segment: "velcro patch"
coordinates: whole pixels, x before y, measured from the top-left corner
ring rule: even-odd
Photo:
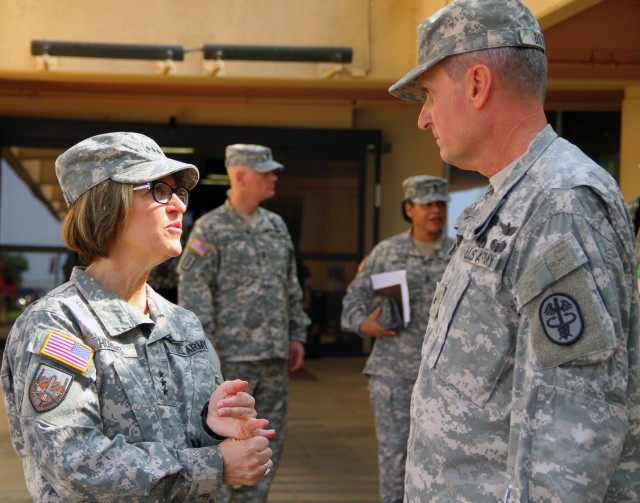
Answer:
[[[547,286],[544,292],[531,300],[524,307],[531,324],[530,329],[531,345],[541,368],[550,368],[563,364],[577,365],[597,362],[608,358],[616,345],[613,322],[597,292],[593,278],[583,267],[579,267],[565,275],[559,280]],[[565,292],[571,292],[570,296]]]
[[[93,349],[69,336],[51,329],[40,351],[40,354],[50,357],[83,373],[87,370],[93,357]]]
[[[189,243],[188,248],[198,255],[198,256],[203,257],[209,252],[209,248],[207,245],[197,238],[193,238]]]
[[[40,364],[33,378],[29,387],[29,398],[32,405],[37,412],[45,412],[53,409],[63,402],[70,388],[73,381],[73,375],[45,364]]]
[[[189,271],[195,262],[196,261],[196,257],[197,256],[192,253],[187,253],[181,261],[180,264],[180,268],[184,271]]]

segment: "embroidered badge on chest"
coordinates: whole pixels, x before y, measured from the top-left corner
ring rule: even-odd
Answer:
[[[556,293],[549,296],[540,304],[539,313],[540,320],[545,334],[550,340],[556,344],[563,345],[569,345],[573,344],[579,340],[583,334],[584,330],[584,319],[578,303],[569,295],[562,293]]]
[[[63,402],[70,388],[73,381],[73,375],[45,364],[40,364],[32,381],[29,388],[29,398],[32,405],[37,412],[45,412],[53,409]]]
[[[513,235],[518,228],[519,227],[512,226],[510,221],[506,224],[500,221],[498,221],[499,225],[500,225],[501,231],[505,236],[509,236]]]

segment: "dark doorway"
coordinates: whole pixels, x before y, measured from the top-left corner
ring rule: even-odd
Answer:
[[[380,131],[203,126],[181,125],[173,121],[163,124],[53,120],[1,117],[0,122],[0,146],[4,156],[12,156],[12,166],[20,166],[19,153],[28,148],[31,156],[40,149],[47,152],[48,160],[42,163],[39,177],[32,175],[38,170],[24,169],[20,175],[39,199],[45,200],[57,183],[52,171],[55,154],[90,136],[113,131],[134,131],[146,134],[167,150],[167,156],[198,166],[202,182],[193,190],[188,217],[184,220],[187,225],[203,214],[225,202],[227,186],[223,184],[225,146],[234,143],[254,143],[270,146],[275,159],[286,166],[280,178],[276,197],[264,205],[280,214],[288,225],[297,250],[300,268],[299,275],[305,289],[305,308],[314,322],[310,330],[310,354],[357,353],[361,351],[360,339],[355,335],[342,333],[339,329],[340,301],[346,287],[370,243],[365,243],[365,233],[376,239],[378,226],[377,209],[366,206],[367,196],[379,176],[381,144]],[[175,301],[175,272],[169,262],[155,270],[155,287]],[[17,243],[0,243],[0,251],[28,251]],[[11,208],[11,212],[19,213],[19,208]],[[36,246],[31,246],[29,251],[38,251]]]

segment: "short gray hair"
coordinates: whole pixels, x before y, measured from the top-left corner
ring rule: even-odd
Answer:
[[[488,66],[497,74],[501,82],[514,93],[532,98],[536,98],[543,102],[546,94],[547,78],[547,60],[545,55],[541,50],[519,47],[500,47],[469,52],[448,57],[442,61],[443,68],[454,81],[459,82],[468,68],[474,64],[480,63]]]

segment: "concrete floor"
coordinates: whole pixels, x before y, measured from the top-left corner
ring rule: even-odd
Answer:
[[[301,377],[292,379],[290,389],[289,431],[281,464],[274,480],[269,499],[269,503],[310,502],[356,502],[365,503],[378,501],[376,446],[375,431],[366,388],[366,379],[361,373],[365,361],[365,357],[323,357],[306,361]],[[31,501],[25,487],[21,464],[9,441],[4,404],[0,416],[0,500],[4,503],[25,503]]]

